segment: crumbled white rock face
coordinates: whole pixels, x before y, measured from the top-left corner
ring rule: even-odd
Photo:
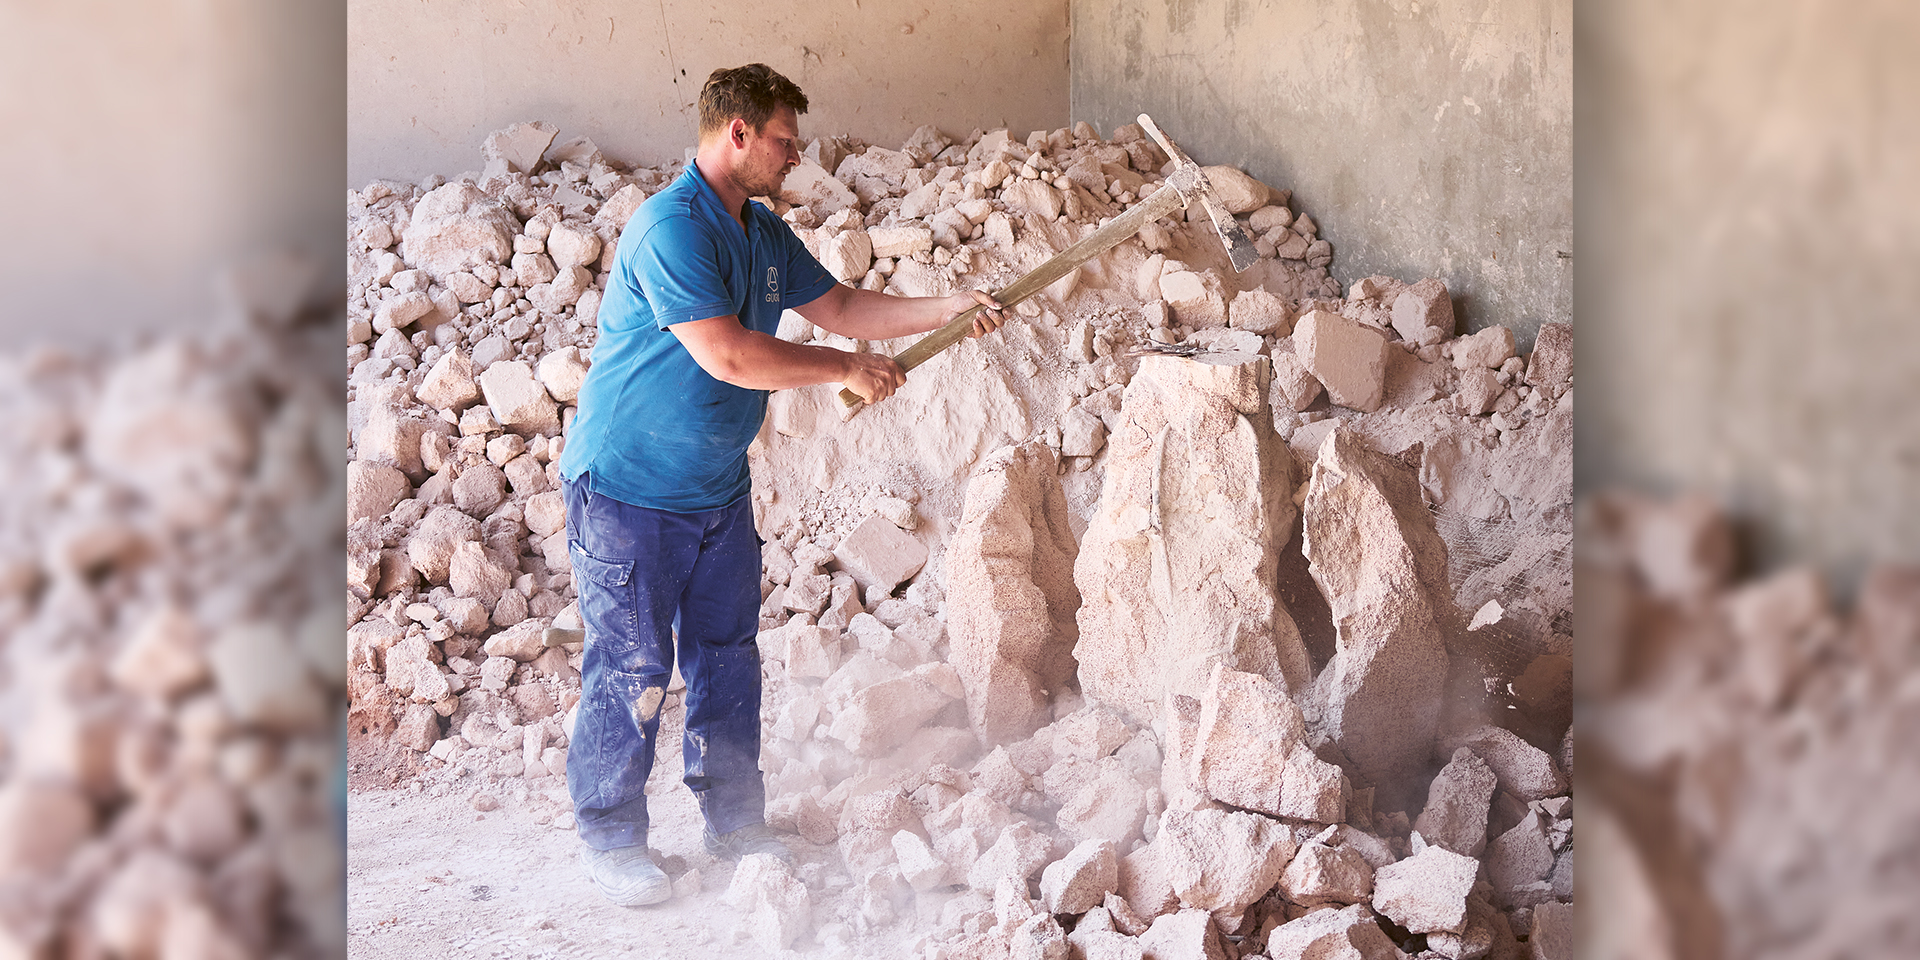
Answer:
[[[1433,512],[1454,560],[1451,604],[1502,603],[1501,646],[1436,633],[1421,653],[1502,690],[1539,655],[1570,648],[1571,334],[1556,330],[1532,365],[1513,357],[1509,332],[1457,340],[1443,283],[1372,277],[1342,294],[1328,270],[1333,251],[1287,191],[1217,166],[1208,173],[1263,255],[1236,275],[1206,219],[1165,219],[1017,307],[1004,330],[929,359],[894,397],[846,420],[831,385],[775,392],[753,459],[755,517],[765,540],[761,617],[769,822],[794,834],[803,866],[790,874],[764,864],[737,897],[766,916],[765,948],[923,943],[929,956],[1226,956],[1230,935],[1257,944],[1313,907],[1343,907],[1344,924],[1312,931],[1376,953],[1389,935],[1371,912],[1382,872],[1426,848],[1409,809],[1376,807],[1375,799],[1420,793],[1453,755],[1440,740],[1501,746],[1460,717],[1425,718],[1388,765],[1343,747],[1315,681],[1335,654],[1334,615],[1367,599],[1319,596],[1296,530],[1313,462],[1329,432],[1403,467],[1394,510]],[[556,829],[573,826],[563,778],[582,647],[552,627],[578,628],[556,468],[596,339],[595,316],[626,219],[681,170],[623,167],[577,141],[537,154],[551,128],[520,124],[494,138],[478,181],[373,184],[349,194],[349,687],[355,755],[392,757],[435,792],[464,775],[517,784]],[[926,127],[899,150],[823,137],[769,204],[842,282],[910,297],[1003,287],[1159,187],[1166,158],[1132,125],[1103,141],[1086,125],[1016,138],[1000,130],[952,138]],[[1569,807],[1506,843],[1513,889],[1447,899],[1461,926],[1434,934],[1513,951],[1541,903],[1570,901],[1537,873],[1539,837],[1568,851]],[[1520,822],[1500,799],[1448,806],[1447,844],[1471,848],[1477,811],[1484,849]],[[1192,627],[1151,649],[1120,624],[1143,608]],[[788,314],[781,337],[850,350],[857,345]],[[1525,539],[1532,552],[1467,549],[1492,532]],[[1380,650],[1382,672],[1396,645],[1355,638],[1342,646]],[[170,649],[158,634],[140,655],[164,667]],[[1181,391],[1196,382],[1219,388],[1205,404]],[[864,345],[897,355],[911,338]],[[1334,683],[1333,713],[1353,697]]]
[[[0,953],[48,957],[76,951],[118,956],[344,956],[342,851],[334,790],[345,673],[336,583],[344,506],[379,524],[412,489],[401,467],[371,460],[351,475],[336,463],[346,431],[334,377],[310,359],[323,329],[341,319],[307,303],[316,271],[294,258],[267,257],[233,274],[231,312],[201,319],[193,332],[77,355],[56,347],[11,348],[0,354],[0,415],[9,425],[9,450],[0,463],[0,651],[0,710],[8,719],[0,793]]]

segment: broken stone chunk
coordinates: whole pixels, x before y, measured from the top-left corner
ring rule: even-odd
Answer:
[[[384,516],[412,491],[412,486],[401,471],[389,465],[362,460],[349,461],[347,473],[347,517],[349,523],[364,518],[378,518]]]
[[[415,391],[416,397],[422,402],[438,410],[458,411],[479,399],[481,392],[474,380],[472,363],[464,353],[457,349],[444,354],[429,370]]]
[[[1300,710],[1282,689],[1266,677],[1229,669],[1216,663],[1202,704],[1190,767],[1194,784],[1207,796],[1232,805],[1273,815],[1326,823],[1344,820],[1346,781],[1339,768],[1316,757],[1307,742]]]
[[[1245,909],[1274,886],[1296,849],[1289,831],[1279,822],[1253,813],[1220,809],[1183,811],[1169,809],[1162,813],[1154,846],[1160,850],[1161,863],[1182,906],[1209,911],[1229,930],[1237,925]]]
[[[461,271],[481,263],[500,263],[513,255],[513,238],[519,231],[519,222],[504,206],[467,181],[454,181],[428,192],[414,207],[402,240],[410,263],[437,277]]]
[[[1426,278],[1406,288],[1395,298],[1392,308],[1392,326],[1404,340],[1422,346],[1439,342],[1452,335],[1455,322],[1450,298],[1444,283],[1436,278]]]
[[[1323,310],[1313,310],[1299,320],[1292,334],[1297,357],[1323,386],[1334,403],[1364,412],[1376,411],[1382,402],[1387,361],[1387,339],[1379,330],[1363,323]]]
[[[1120,431],[1108,437],[1103,495],[1084,535],[1073,575],[1083,601],[1078,614],[1080,637],[1074,651],[1083,692],[1138,721],[1157,715],[1168,692],[1203,688],[1216,661],[1302,688],[1308,678],[1308,660],[1297,629],[1276,592],[1279,551],[1293,516],[1290,456],[1272,429],[1266,359],[1235,354],[1208,360],[1146,356],[1125,390]]]
[[[1538,800],[1567,793],[1567,781],[1550,756],[1510,731],[1491,725],[1485,725],[1462,734],[1447,737],[1440,746],[1451,752],[1465,747],[1484,760],[1497,778],[1500,789],[1524,801]]]
[[[1273,960],[1401,960],[1404,956],[1380,926],[1367,906],[1356,904],[1343,909],[1315,911],[1274,928],[1266,944],[1268,957]]]
[[[865,231],[871,247],[871,253],[874,258],[900,258],[930,251],[933,244],[931,230],[919,224],[887,227],[875,227]]]
[[[1457,340],[1452,345],[1452,363],[1459,370],[1470,370],[1476,368],[1498,369],[1505,361],[1514,356],[1514,339],[1511,330],[1503,326],[1491,326]]]
[[[785,951],[802,935],[811,929],[812,902],[807,886],[793,875],[791,868],[781,860],[766,854],[753,854],[742,857],[723,899],[725,903],[743,914],[743,925],[760,948],[770,953]]]
[[[1202,171],[1211,187],[1212,196],[1231,214],[1247,214],[1258,210],[1267,204],[1271,194],[1269,187],[1238,168],[1226,165],[1204,166]]]
[[[865,588],[877,588],[890,593],[919,572],[927,560],[928,552],[925,545],[878,514],[870,515],[850,532],[834,550],[833,558]]]
[[[1325,904],[1362,904],[1371,899],[1373,869],[1357,851],[1344,846],[1332,846],[1312,840],[1301,847],[1280,876],[1280,889],[1289,901],[1310,907]]]
[[[1429,748],[1437,729],[1448,662],[1444,638],[1459,625],[1448,574],[1447,553],[1411,468],[1367,449],[1354,433],[1339,427],[1320,446],[1303,509],[1303,544],[1311,575],[1328,601],[1336,630],[1336,654],[1315,682],[1314,700],[1326,704],[1321,722],[1363,780],[1396,796],[1427,773]]]
[[[1469,748],[1461,747],[1455,751],[1449,763],[1432,781],[1425,806],[1413,826],[1428,842],[1470,857],[1479,857],[1485,848],[1488,814],[1497,779],[1492,769]]]
[[[560,433],[559,408],[524,360],[500,361],[490,366],[479,377],[481,390],[493,415],[503,427],[523,436],[550,436]]]
[[[1288,336],[1292,328],[1290,314],[1283,300],[1262,288],[1254,288],[1240,292],[1234,297],[1228,311],[1230,326],[1262,336]]]
[[[1184,909],[1156,917],[1148,931],[1139,938],[1143,956],[1155,960],[1226,960],[1230,955],[1223,936],[1213,920],[1205,910]]]
[[[553,399],[561,403],[571,403],[577,400],[579,391],[590,365],[577,346],[570,345],[549,353],[542,357],[537,369],[538,379]]]
[[[1536,333],[1534,349],[1527,366],[1526,383],[1557,394],[1567,386],[1573,374],[1572,335],[1571,325],[1563,323],[1544,323]]]
[[[1373,909],[1414,933],[1463,930],[1466,922],[1467,898],[1479,868],[1479,862],[1437,846],[1428,846],[1420,853],[1380,869],[1374,875]]]
[[[983,461],[969,482],[961,520],[947,551],[948,613],[953,662],[965,686],[973,728],[985,744],[1022,738],[1047,721],[1047,692],[1058,689],[1073,675],[1072,643],[1079,631],[1073,617],[1081,599],[1070,577],[1077,551],[1053,454],[1043,443],[1034,442],[998,450]]]
[[[1049,912],[1059,914],[1079,914],[1100,905],[1118,886],[1118,862],[1116,848],[1112,841],[1100,839],[1088,839],[1077,845],[1062,859],[1046,866],[1041,879],[1041,899]]]

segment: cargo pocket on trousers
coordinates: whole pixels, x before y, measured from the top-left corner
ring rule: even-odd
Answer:
[[[569,540],[568,545],[569,558],[576,576],[588,578],[603,586],[610,588],[624,587],[631,581],[635,560],[606,560],[589,553],[579,546],[577,541]]]

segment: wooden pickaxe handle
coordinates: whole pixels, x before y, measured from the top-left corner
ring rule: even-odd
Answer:
[[[1196,166],[1179,168],[1151,195],[992,296],[1006,309],[1010,309],[1087,262],[1111,249],[1135,234],[1147,223],[1186,205],[1186,194],[1194,193],[1204,185]],[[980,306],[975,305],[909,347],[894,358],[904,371],[909,371],[967,336]],[[856,408],[864,402],[855,392],[843,388],[839,393],[840,400],[847,408]]]

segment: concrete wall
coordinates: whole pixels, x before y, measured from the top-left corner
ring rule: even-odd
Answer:
[[[487,133],[517,121],[543,119],[558,125],[561,140],[585,134],[616,160],[649,163],[678,160],[695,139],[697,91],[711,70],[759,60],[800,83],[813,105],[802,121],[802,135],[846,134],[896,148],[918,125],[931,123],[952,134],[1006,126],[1018,131],[1064,126],[1068,117],[1067,0],[1020,4],[912,4],[875,0],[822,4],[796,0],[629,3],[601,0],[560,3],[549,0],[349,0],[349,185],[380,177],[416,179],[431,173],[451,175],[480,168],[479,148]]]
[[[1583,10],[1578,25],[1582,69],[1579,144],[1582,268],[1576,486],[1589,490],[1615,485],[1712,493],[1746,519],[1760,566],[1803,560],[1823,566],[1844,590],[1874,560],[1920,561],[1920,302],[1920,177],[1919,61],[1910,54],[1920,30],[1920,7],[1901,3],[1834,5],[1776,1],[1731,5],[1702,0],[1632,0]]]
[[[0,338],[9,346],[44,340],[80,346],[120,341],[135,333],[205,325],[216,308],[215,274],[261,251],[299,250],[318,259],[327,278],[345,275],[340,219],[346,45],[342,11],[325,3],[262,4],[241,0],[156,0],[150,3],[0,4],[0,36],[8,39],[8,53],[0,58],[0,123],[8,134],[0,158],[0,181],[10,184],[7,229],[0,234]]]
[[[1106,132],[1145,111],[1199,162],[1237,164],[1274,186],[1293,189],[1298,209],[1312,215],[1334,248],[1333,273],[1343,284],[1376,273],[1412,280],[1431,275],[1445,280],[1467,329],[1505,323],[1527,344],[1541,322],[1571,320],[1572,308],[1572,199],[1572,49],[1570,0],[1480,0],[1460,3],[1411,0],[1279,0],[1073,0],[1072,115]]]

